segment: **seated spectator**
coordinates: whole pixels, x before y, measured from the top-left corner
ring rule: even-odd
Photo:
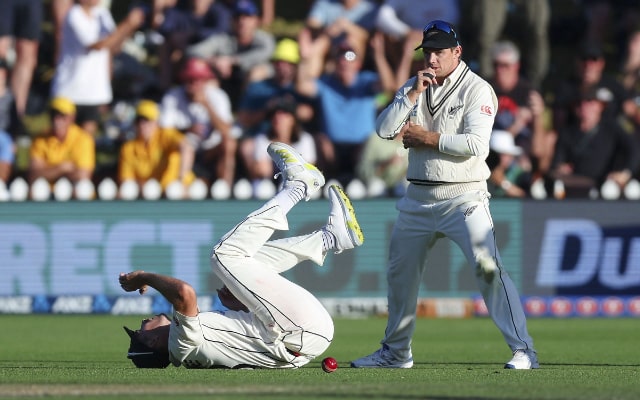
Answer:
[[[297,104],[292,95],[272,99],[268,105],[268,113],[266,118],[269,123],[267,129],[254,137],[243,140],[240,154],[247,172],[248,178],[252,181],[258,181],[264,179],[272,179],[277,170],[267,151],[268,144],[272,142],[280,142],[292,146],[307,161],[312,164],[316,162],[317,154],[313,136],[309,133],[304,131],[296,115]]]
[[[185,63],[181,70],[179,77],[181,84],[168,91],[162,98],[161,109],[160,126],[164,128],[175,128],[186,134],[191,143],[196,150],[196,159],[194,165],[195,174],[210,183],[218,179],[224,179],[231,187],[235,176],[238,132],[233,129],[233,117],[229,97],[218,85],[217,78],[205,61],[197,58],[189,58]]]
[[[125,142],[120,150],[118,177],[119,184],[128,180],[134,180],[141,188],[149,179],[154,179],[159,182],[162,188],[166,189],[168,185],[179,180],[186,187],[194,181],[195,176],[192,170],[194,158],[194,148],[184,135],[178,130],[171,128],[160,128],[158,124],[159,112],[158,104],[149,100],[142,100],[137,104],[135,122],[135,138]]]
[[[41,0],[4,0],[2,6],[2,12],[0,12],[0,61],[6,60],[12,44],[15,50],[15,63],[12,68],[10,87],[15,99],[15,108],[18,116],[22,117],[26,111],[33,74],[38,62],[38,53],[41,28],[43,20],[43,9]]]
[[[34,138],[30,148],[30,159],[28,175],[28,179],[31,183],[41,177],[45,178],[49,183],[54,184],[58,179],[65,177],[73,184],[85,179],[91,179],[95,168],[95,142],[91,135],[75,124],[76,107],[72,101],[63,97],[56,97],[50,101],[50,112],[51,128],[46,134]]]
[[[2,60],[0,60],[0,180],[7,184],[11,177],[13,169],[13,163],[15,159],[16,148],[12,137],[9,133],[15,116],[13,113],[13,97],[7,83],[8,73],[8,65]]]
[[[575,74],[567,78],[562,77],[554,92],[556,97],[553,107],[553,128],[557,131],[561,131],[568,125],[575,123],[571,118],[575,118],[574,109],[574,99],[596,88],[607,88],[612,97],[605,110],[606,118],[619,119],[623,114],[624,104],[633,100],[629,92],[617,81],[615,77],[605,73],[606,61],[602,47],[597,43],[587,42],[582,45],[577,57]]]
[[[363,57],[370,34],[374,28],[377,11],[377,5],[369,0],[315,0],[308,14],[301,34],[312,37],[311,50],[324,60],[335,45],[345,41],[349,42],[358,54]]]
[[[586,197],[593,189],[599,189],[607,178],[615,181],[621,189],[626,185],[640,164],[640,154],[637,141],[634,137],[623,130],[620,125],[605,112],[608,103],[613,100],[613,96],[607,87],[597,87],[580,94],[575,104],[575,110],[576,120],[558,132],[558,137],[550,176],[553,181],[559,180],[564,183],[566,197]]]
[[[402,141],[402,135],[398,134],[393,140],[382,140],[376,135],[371,135],[367,140],[364,145],[361,156],[356,166],[356,177],[370,188],[374,180],[379,179],[384,183],[384,194],[397,196],[404,193],[406,185],[406,173],[408,165],[408,150],[404,148]]]
[[[523,152],[517,159],[522,169],[527,171],[538,170],[542,163],[541,169],[546,173],[553,149],[549,144],[542,152],[539,146],[533,147],[534,140],[539,141],[538,135],[543,139],[547,134],[544,121],[544,102],[540,93],[534,89],[528,80],[520,75],[520,52],[514,43],[507,41],[501,41],[494,44],[491,50],[494,69],[493,77],[489,81],[495,91],[498,101],[498,110],[496,114],[493,129],[509,132]]]
[[[266,117],[269,100],[287,94],[295,95],[295,82],[299,58],[299,48],[297,42],[287,37],[279,41],[271,58],[273,73],[269,78],[250,83],[241,98],[237,113],[237,121],[243,131],[244,136],[251,136],[266,129]],[[313,111],[309,110],[298,113],[306,115],[308,120]]]
[[[52,83],[52,97],[67,97],[77,106],[76,122],[87,132],[95,137],[98,133],[103,114],[113,98],[111,82],[111,62],[112,54],[120,50],[122,43],[143,24],[145,16],[142,8],[134,8],[120,24],[116,25],[108,8],[101,6],[97,0],[80,0],[70,8],[65,17],[62,29],[62,40],[59,57]]]
[[[630,96],[635,101],[628,101],[624,103],[624,113],[632,123],[637,134],[640,134],[640,29],[630,34],[627,44],[627,48],[624,57],[624,61],[620,73],[620,81],[625,89],[628,91]]]
[[[233,13],[232,33],[213,34],[206,39],[187,48],[187,55],[191,57],[198,57],[207,61],[218,75],[223,89],[228,93],[231,99],[233,108],[235,110],[241,94],[249,82],[264,79],[268,76],[270,70],[269,61],[274,51],[275,45],[275,40],[272,34],[260,29],[259,9],[251,0],[237,0]]]
[[[168,90],[175,78],[175,71],[184,56],[183,51],[190,45],[203,41],[211,35],[230,32],[232,15],[231,9],[222,1],[212,0],[154,0],[151,22],[151,27],[161,35],[163,40],[158,49],[159,63],[160,87]]]
[[[318,165],[328,178],[339,179],[343,185],[353,178],[362,149],[367,140],[375,131],[375,123],[377,112],[376,96],[381,93],[392,94],[396,88],[395,77],[386,59],[382,34],[378,33],[372,39],[371,43],[377,72],[362,70],[362,58],[348,42],[343,42],[334,50],[335,71],[314,77],[313,72],[323,70],[317,66],[322,64],[321,55],[313,52],[313,44],[303,34],[299,43],[301,51],[301,63],[298,69],[297,90],[300,94],[317,99],[320,124],[320,132],[315,133],[319,155]]]
[[[522,198],[526,196],[530,185],[529,171],[524,170],[517,161],[518,157],[522,156],[523,152],[521,148],[515,144],[513,136],[510,132],[502,130],[494,130],[491,135],[490,142],[490,151],[486,161],[491,173],[487,183],[489,192],[495,197],[505,197]]]
[[[15,146],[11,137],[7,132],[0,130],[0,182],[8,183],[12,175],[13,168],[13,164],[15,159]]]

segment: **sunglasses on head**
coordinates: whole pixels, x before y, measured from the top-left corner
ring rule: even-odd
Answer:
[[[450,24],[444,21],[440,20],[434,20],[426,25],[423,30],[423,34],[431,30],[436,30],[441,31],[448,34],[452,34],[458,43],[459,44],[458,37],[457,39],[457,34],[453,28]]]

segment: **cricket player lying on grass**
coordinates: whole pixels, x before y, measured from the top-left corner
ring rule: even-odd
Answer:
[[[120,274],[119,283],[126,292],[139,291],[142,295],[152,286],[173,305],[174,312],[171,320],[164,313],[142,321],[140,329],[135,331],[125,327],[131,339],[128,356],[138,368],[165,368],[170,364],[192,368],[299,368],[320,355],[329,347],[333,337],[334,328],[332,319],[324,307],[310,292],[279,275],[305,260],[311,260],[321,266],[328,251],[340,252],[361,245],[364,239],[350,201],[339,185],[332,185],[328,190],[331,206],[327,224],[321,229],[307,235],[268,241],[275,230],[288,230],[287,213],[302,199],[307,200],[324,185],[325,179],[318,169],[304,160],[294,149],[284,144],[273,142],[267,150],[283,175],[283,189],[260,208],[249,215],[224,236],[213,248],[211,256],[212,269],[225,285],[219,292],[221,302],[231,310],[224,312],[199,312],[195,290],[188,283],[172,277],[141,271]]]

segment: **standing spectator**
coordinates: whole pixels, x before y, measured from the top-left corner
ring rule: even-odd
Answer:
[[[295,96],[295,82],[298,64],[300,59],[298,43],[290,38],[284,38],[279,41],[271,58],[273,73],[269,78],[250,83],[242,95],[237,112],[237,121],[243,131],[244,136],[250,137],[259,132],[265,130],[265,119],[269,100],[278,97],[289,94]]]
[[[403,43],[410,39],[410,51],[413,55],[413,49],[420,40],[425,20],[444,20],[449,21],[454,25],[458,24],[460,16],[460,6],[458,0],[432,0],[426,1],[404,0],[383,0],[376,17],[375,28],[385,34],[387,55],[390,60],[400,60],[404,54],[404,48]],[[408,76],[398,82],[398,86],[405,82]],[[395,69],[399,64],[391,64]]]
[[[535,88],[539,88],[547,75],[550,56],[548,30],[550,19],[550,11],[549,0],[527,0],[523,1],[505,0],[473,0],[472,5],[475,16],[474,20],[478,22],[477,29],[479,72],[481,76],[489,79],[492,75],[492,68],[491,47],[499,39],[511,11],[520,14],[524,17],[524,24],[521,28],[525,36],[524,43],[519,47],[527,49],[524,68],[525,75]]]
[[[41,27],[43,19],[42,0],[4,0],[0,15],[0,61],[6,60],[12,41],[14,42],[16,57],[15,63],[12,67],[10,87],[15,99],[15,108],[18,116],[22,117],[25,113],[34,70],[37,64]]]
[[[237,144],[237,131],[233,129],[233,117],[229,97],[219,86],[216,76],[204,60],[196,58],[188,58],[183,66],[179,76],[181,84],[168,91],[162,98],[160,124],[163,128],[175,128],[186,134],[196,151],[196,158],[194,166],[194,171],[197,175],[210,182],[221,178],[231,186],[235,177]]]
[[[52,97],[60,96],[68,98],[76,105],[78,112],[76,122],[87,132],[96,137],[105,107],[111,103],[113,96],[111,82],[111,66],[112,54],[119,51],[121,45],[144,21],[144,11],[140,8],[134,8],[120,24],[116,25],[109,10],[99,4],[99,0],[79,0],[67,13],[64,20],[59,58],[52,84]]]
[[[599,189],[606,179],[612,179],[622,190],[640,164],[640,155],[637,139],[623,130],[618,122],[605,112],[607,103],[614,99],[611,93],[607,87],[594,87],[583,93],[579,93],[574,103],[575,121],[558,132],[558,137],[551,172],[552,179],[563,181],[566,197],[587,197],[592,189]]]
[[[372,354],[353,361],[350,366],[360,368],[411,368],[413,364],[411,341],[415,328],[417,299],[427,258],[438,238],[448,237],[460,247],[475,275],[477,284],[490,314],[513,354],[512,359],[505,364],[505,368],[516,369],[538,368],[538,362],[532,339],[528,333],[525,316],[518,292],[503,265],[497,248],[487,189],[490,172],[485,160],[489,151],[489,142],[498,100],[490,85],[472,71],[461,58],[462,50],[457,33],[451,24],[436,19],[425,26],[422,43],[416,48],[423,50],[425,66],[398,90],[393,101],[379,116],[376,123],[377,133],[382,139],[392,139],[402,133],[404,147],[409,149],[408,179],[410,183],[404,196],[397,204],[399,214],[391,236],[387,274],[388,286],[388,319],[382,346]]]
[[[137,104],[135,122],[135,138],[124,143],[120,150],[118,179],[120,183],[133,179],[141,188],[149,179],[154,179],[160,183],[163,189],[177,180],[186,186],[193,182],[195,177],[192,171],[194,156],[194,148],[180,131],[170,128],[160,128],[158,124],[159,110],[155,102],[148,100],[142,100]]]
[[[313,39],[311,43],[311,50],[323,59],[330,54],[330,49],[338,43],[348,41],[358,54],[362,57],[371,33],[375,26],[377,7],[375,3],[369,0],[315,0],[308,14],[301,34],[309,36]]]
[[[381,93],[390,93],[395,83],[394,76],[385,56],[383,35],[377,34],[372,39],[371,43],[377,72],[362,70],[362,55],[357,53],[350,43],[344,42],[336,48],[334,55],[335,71],[318,76],[313,74],[322,71],[322,56],[314,52],[312,44],[307,40],[300,40],[301,54],[301,64],[298,69],[297,91],[302,95],[316,98],[319,104],[320,132],[315,133],[319,155],[319,164],[328,177],[338,179],[344,184],[353,178],[363,145],[375,131],[375,118],[377,111],[376,96]],[[307,37],[302,34],[301,39]]]
[[[297,104],[292,96],[285,95],[271,100],[268,105],[268,113],[266,119],[269,123],[265,131],[258,134],[254,137],[243,139],[241,146],[241,155],[249,180],[256,181],[264,179],[271,179],[277,171],[274,170],[274,164],[266,150],[270,142],[283,142],[293,148],[309,163],[316,164],[317,154],[313,135],[303,130],[302,126],[296,115]]]
[[[30,148],[29,181],[33,182],[38,178],[43,177],[51,184],[64,177],[74,184],[81,180],[91,179],[95,168],[95,145],[94,138],[74,123],[76,112],[76,107],[72,101],[62,96],[51,99],[50,108],[51,130],[44,135],[34,138]]]
[[[158,49],[160,84],[161,88],[168,89],[176,78],[175,71],[184,57],[183,51],[189,46],[207,39],[211,35],[230,32],[231,28],[232,11],[224,2],[216,0],[153,0],[153,15],[150,26],[161,35],[163,39]]]
[[[260,29],[259,9],[251,0],[238,0],[234,8],[232,29],[232,33],[221,33],[212,35],[206,39],[187,48],[187,56],[203,58],[209,63],[219,76],[222,88],[229,94],[235,111],[241,94],[248,83],[266,78],[270,70],[269,61],[274,51],[275,45],[275,39],[272,34]]]

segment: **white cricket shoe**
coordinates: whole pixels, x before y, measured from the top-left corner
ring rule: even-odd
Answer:
[[[350,249],[362,245],[364,241],[364,236],[360,226],[356,218],[355,211],[349,198],[340,186],[334,184],[328,188],[328,192],[331,203],[331,209],[325,229],[334,235],[336,239],[336,254],[340,253],[344,250]]]
[[[370,355],[358,359],[351,362],[351,368],[412,368],[413,364],[413,359],[411,358],[403,360],[397,359],[385,345]]]
[[[539,368],[539,365],[535,351],[530,350],[526,351],[521,349],[514,351],[513,356],[511,360],[505,364],[504,369],[535,369]]]
[[[309,200],[312,194],[322,188],[325,183],[325,179],[322,173],[313,165],[305,161],[301,155],[294,149],[290,146],[279,142],[272,142],[268,147],[268,152],[274,162],[280,171],[273,177],[275,178],[282,174],[284,183],[283,187],[288,187],[292,182],[297,181],[304,183],[305,187],[305,200]]]

